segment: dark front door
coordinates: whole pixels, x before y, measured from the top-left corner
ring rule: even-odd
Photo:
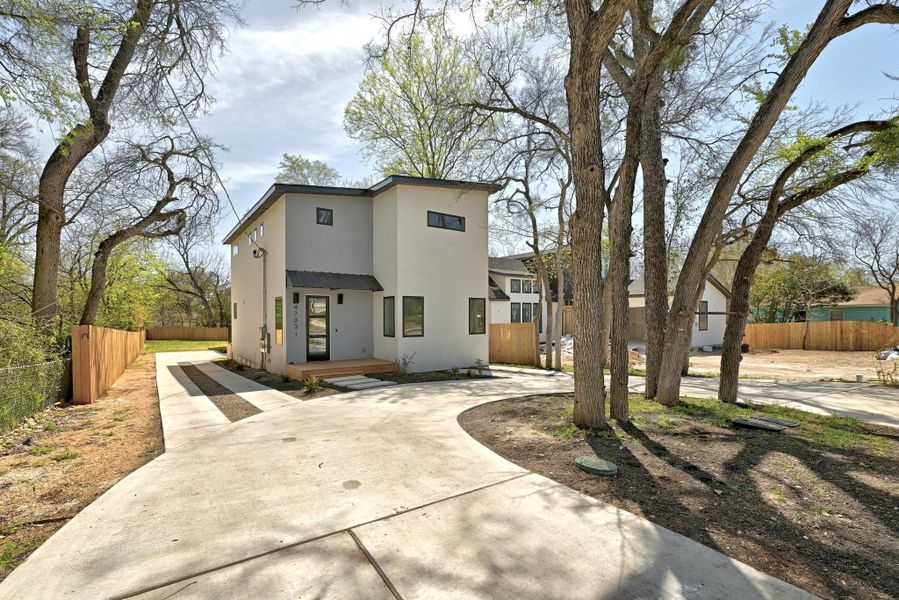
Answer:
[[[330,356],[329,343],[329,296],[306,296],[306,358],[307,362],[322,360],[329,360]]]

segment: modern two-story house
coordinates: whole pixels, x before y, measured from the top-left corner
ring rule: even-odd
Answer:
[[[282,374],[303,377],[312,372],[305,367],[333,364],[333,371],[318,369],[316,373],[337,374],[371,372],[390,369],[402,362],[411,372],[470,366],[488,359],[487,197],[496,187],[480,183],[391,176],[367,189],[284,184],[274,184],[223,240],[231,246],[232,302],[232,354],[236,360]]]
[[[492,257],[488,259],[489,271],[490,303],[490,323],[526,323],[537,319],[540,342],[546,341],[543,325],[546,321],[546,304],[540,302],[540,284],[535,274],[529,271],[521,259],[514,257]]]

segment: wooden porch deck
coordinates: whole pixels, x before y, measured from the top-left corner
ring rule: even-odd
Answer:
[[[371,358],[373,359],[356,359],[325,361],[316,361],[304,363],[289,363],[286,367],[286,374],[290,377],[302,380],[314,376],[320,379],[343,376],[362,375],[373,373],[391,372],[398,368],[395,362]]]

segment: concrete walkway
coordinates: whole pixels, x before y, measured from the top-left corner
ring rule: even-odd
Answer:
[[[864,383],[824,382],[793,382],[744,379],[740,381],[738,398],[742,401],[763,404],[776,404],[820,414],[852,417],[875,424],[899,427],[899,389]],[[719,382],[717,378],[685,377],[682,384],[681,395],[703,398],[717,398]],[[644,388],[644,379],[636,377],[630,377],[630,389],[635,392],[642,392]]]
[[[160,387],[169,417],[195,404],[200,424],[169,429],[181,441],[168,447],[166,453],[131,474],[73,518],[0,585],[0,598],[132,598],[267,598],[561,598],[685,598],[776,599],[810,598],[808,594],[686,538],[511,464],[472,439],[457,425],[457,414],[475,405],[514,396],[571,390],[570,379],[512,375],[498,379],[397,386],[293,403],[202,366],[219,381],[246,387],[245,397],[277,407],[230,424],[213,423],[201,396],[178,376],[172,360],[204,361],[196,356],[161,358]]]

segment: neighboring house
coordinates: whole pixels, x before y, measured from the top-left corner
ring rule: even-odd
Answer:
[[[861,286],[857,288],[855,297],[851,300],[836,305],[811,308],[810,315],[810,321],[835,321],[839,320],[856,321],[881,321],[889,323],[890,319],[890,298],[886,290],[877,286]]]
[[[516,257],[504,257],[496,258],[490,257],[488,261],[489,268],[490,310],[490,323],[515,323],[530,322],[539,314],[538,327],[541,341],[545,341],[544,323],[546,318],[546,304],[540,302],[540,286],[535,274],[528,271],[523,261]]]
[[[490,279],[490,323],[520,322],[530,320],[538,300],[536,276],[528,270],[527,262],[534,257],[533,252],[489,259]],[[731,292],[716,278],[710,275],[704,288],[694,323],[691,346],[722,346],[726,320],[726,314]],[[629,319],[629,338],[631,346],[638,347],[645,342],[645,296],[643,278],[637,278],[631,282],[628,289],[630,310]],[[554,278],[549,282],[554,301],[559,296],[556,292],[557,283]],[[572,305],[572,298],[569,285],[566,285],[565,304]],[[546,321],[546,309],[545,304],[541,304],[541,324]],[[524,305],[532,303],[531,313],[525,313]],[[541,326],[540,341],[546,341]],[[566,281],[572,280],[569,274]]]
[[[232,302],[232,351],[235,359],[283,374],[303,374],[303,364],[354,359],[393,361],[413,360],[409,370],[420,371],[464,367],[488,360],[487,315],[487,196],[497,188],[488,184],[392,176],[366,189],[283,184],[274,184],[223,240],[231,246]]]
[[[726,314],[731,294],[728,288],[713,276],[709,275],[704,287],[693,325],[691,346],[695,348],[706,346],[718,347],[722,345],[726,322]],[[633,346],[635,342],[645,342],[645,294],[643,277],[632,280],[628,288],[630,312],[629,317],[629,338]]]

